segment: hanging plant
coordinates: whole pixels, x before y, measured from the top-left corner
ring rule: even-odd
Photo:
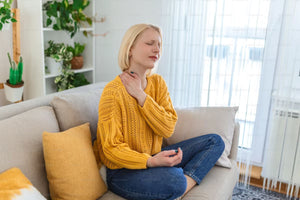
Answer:
[[[14,0],[0,0],[0,32],[5,24],[9,24],[11,22],[16,22],[18,21],[14,18],[14,14],[11,11],[11,5],[13,1]]]
[[[57,62],[63,61],[62,62],[62,66],[60,71],[60,75],[56,77],[54,81],[57,87],[58,92],[80,86],[85,85],[91,83],[86,80],[83,74],[75,74],[71,69],[71,61],[73,57],[73,53],[70,48],[66,44],[62,43],[54,43],[54,41],[49,40],[51,41],[48,41],[49,46],[45,51],[45,56],[54,58]],[[75,54],[81,53],[83,50],[81,45],[80,47],[77,43],[78,48],[77,51],[74,51]]]
[[[47,12],[46,13],[47,18],[46,25],[48,27],[52,25],[54,30],[64,30],[70,33],[71,38],[73,38],[75,34],[79,31],[81,24],[85,23],[86,22],[90,25],[92,25],[92,18],[89,17],[83,12],[85,8],[89,5],[90,1],[88,0],[73,0],[73,3],[71,3],[67,0],[63,0],[62,2],[52,1],[47,1],[47,2],[43,4],[43,10]]]

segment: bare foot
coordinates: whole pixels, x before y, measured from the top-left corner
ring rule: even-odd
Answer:
[[[187,187],[185,193],[184,192],[183,196],[189,191],[196,185],[196,181],[189,176],[185,175],[184,176],[186,177],[187,181]]]

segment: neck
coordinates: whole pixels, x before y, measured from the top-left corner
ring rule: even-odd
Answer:
[[[147,81],[146,76],[147,78],[146,74],[147,76],[147,70],[141,70],[141,67],[131,67],[127,70],[130,72],[133,72],[138,75],[141,80],[141,84],[143,88],[144,89],[145,89],[147,85]]]

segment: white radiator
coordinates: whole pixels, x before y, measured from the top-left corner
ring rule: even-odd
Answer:
[[[271,129],[267,141],[267,145],[265,151],[265,155],[263,166],[262,175],[263,177],[277,181],[288,183],[300,184],[300,112],[295,110],[291,111],[287,111],[280,109],[276,109],[273,113],[273,118],[270,122]]]

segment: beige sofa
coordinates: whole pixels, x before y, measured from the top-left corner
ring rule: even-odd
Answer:
[[[18,167],[41,193],[48,199],[50,199],[48,184],[43,156],[42,137],[43,131],[54,132],[58,132],[84,123],[89,121],[93,140],[96,136],[97,122],[97,113],[98,103],[105,83],[98,83],[43,97],[16,104],[0,107],[0,173],[12,167]],[[205,128],[206,127],[218,127],[218,123],[224,125],[225,122],[233,133],[232,145],[228,157],[231,163],[231,168],[216,166],[212,169],[204,179],[199,186],[194,187],[184,198],[191,200],[224,200],[231,199],[231,195],[238,178],[238,171],[236,163],[239,133],[239,125],[232,120],[227,122],[228,117],[223,116],[225,120],[218,118],[219,114],[232,108],[196,108],[192,109],[176,109],[179,117],[174,135],[163,143],[170,144],[191,137],[199,132],[209,132],[215,129]],[[117,200],[122,198],[108,191],[99,199],[104,200]],[[197,116],[204,117],[205,122],[197,119]],[[106,176],[102,172],[101,176]],[[209,116],[211,112],[213,116]]]

